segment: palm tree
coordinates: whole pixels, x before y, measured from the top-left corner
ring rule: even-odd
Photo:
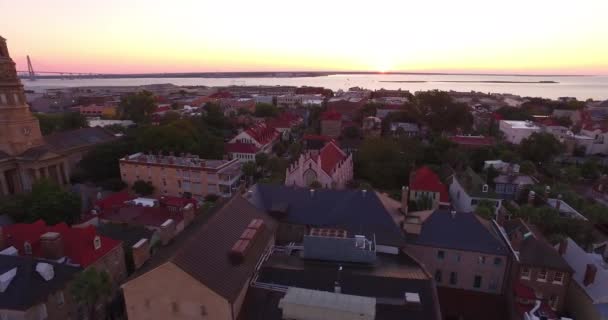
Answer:
[[[89,319],[91,320],[95,319],[96,311],[96,307],[99,302],[104,301],[110,296],[112,288],[110,277],[107,272],[103,271],[99,272],[94,268],[89,268],[77,275],[71,286],[71,292],[78,304],[87,307],[89,314]]]

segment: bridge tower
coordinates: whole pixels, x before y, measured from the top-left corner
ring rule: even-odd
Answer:
[[[27,55],[27,60],[28,72],[29,78],[31,81],[35,81],[36,79],[36,75],[33,68],[29,55]]]

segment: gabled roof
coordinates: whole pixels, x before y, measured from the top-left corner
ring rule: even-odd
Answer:
[[[170,261],[207,287],[231,302],[236,300],[242,289],[253,274],[256,264],[274,235],[274,223],[270,217],[256,208],[239,195],[232,199],[209,220],[206,225],[199,229],[178,252],[171,259]],[[233,246],[253,219],[264,219],[265,226],[245,256],[243,262],[239,264],[231,264],[228,254]]]
[[[468,167],[465,171],[456,173],[454,177],[458,182],[465,190],[469,196],[488,199],[500,199],[500,196],[495,193],[491,188],[488,188],[488,192],[483,192],[483,185],[487,183],[476,173],[474,172],[472,168]]]
[[[414,172],[412,181],[410,181],[410,190],[416,190],[436,192],[440,193],[440,202],[449,202],[449,197],[448,192],[446,187],[440,180],[437,174],[434,173],[431,169],[424,165]]]
[[[333,142],[330,142],[320,149],[319,154],[322,168],[330,177],[336,167],[340,162],[345,160],[348,156]]]
[[[95,250],[93,241],[96,235],[95,227],[90,226],[79,228],[71,228],[67,224],[63,223],[51,226],[47,226],[44,221],[40,220],[30,224],[15,224],[3,227],[3,231],[4,243],[8,246],[13,246],[18,249],[20,254],[24,255],[24,243],[27,241],[32,245],[32,256],[41,257],[40,236],[47,232],[56,232],[61,234],[62,240],[64,247],[64,254],[74,263],[86,267],[95,262],[113,249],[120,245],[120,241],[105,237],[100,236],[101,244],[101,248]]]
[[[16,274],[4,292],[0,292],[0,309],[17,310],[26,310],[36,305],[47,301],[50,295],[65,288],[68,283],[81,268],[58,263],[46,260],[36,259],[28,257],[4,255],[0,255],[0,275],[14,268],[18,268]],[[40,274],[36,271],[36,264],[42,262],[52,265],[54,273],[53,278],[48,281],[44,280]]]
[[[476,252],[497,255],[508,255],[508,250],[506,245],[494,229],[489,225],[484,224],[474,213],[457,212],[453,217],[449,210],[437,210],[423,222],[420,234],[412,241],[417,245]]]
[[[264,123],[260,123],[245,130],[245,132],[260,144],[265,145],[278,137],[278,133],[275,128],[268,126]]]
[[[533,236],[529,236],[523,240],[520,246],[519,253],[520,264],[536,267],[543,267],[554,270],[559,270],[567,272],[572,272],[572,269],[564,259],[556,250],[544,241],[537,239]]]
[[[119,192],[111,194],[102,199],[98,200],[94,203],[95,207],[98,207],[102,212],[112,208],[116,208],[124,206],[127,201],[135,199],[136,197],[132,195],[125,191],[121,191],[123,192]]]
[[[269,212],[273,206],[282,205],[287,205],[287,214],[281,221],[295,224],[322,227],[344,228],[351,235],[361,234],[371,237],[375,235],[377,243],[382,245],[399,246],[404,245],[404,235],[382,203],[375,192],[370,190],[366,192],[359,190],[342,190],[320,189],[312,192],[307,188],[290,187],[279,185],[258,184],[252,187],[248,200],[261,210]]]
[[[301,120],[301,118],[289,112],[282,112],[278,117],[274,118],[270,118],[266,120],[266,124],[270,127],[275,128],[291,128],[298,124]]]
[[[563,257],[574,271],[572,278],[576,281],[592,300],[594,304],[601,303],[608,303],[608,269],[601,255],[584,251],[578,244],[568,237],[566,240],[566,249],[563,255]],[[589,264],[594,265],[597,269],[594,281],[587,286],[583,283],[587,266]]]

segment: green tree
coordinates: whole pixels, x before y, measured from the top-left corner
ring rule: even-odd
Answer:
[[[344,129],[344,135],[346,138],[353,139],[359,138],[361,137],[361,133],[359,128],[356,126],[349,126]]]
[[[486,200],[483,200],[479,201],[475,209],[475,214],[487,220],[490,220],[495,218],[495,205],[492,201]]]
[[[593,180],[597,179],[601,175],[601,171],[598,163],[595,159],[591,159],[587,161],[581,166],[581,174],[585,179],[589,179]]]
[[[168,111],[160,117],[160,121],[159,121],[161,125],[169,124],[180,119],[182,117],[181,116],[178,112],[172,111]]]
[[[94,320],[97,316],[96,308],[100,303],[104,307],[112,292],[112,286],[109,274],[104,271],[99,272],[94,268],[91,267],[83,271],[76,276],[71,285],[71,293],[78,304],[86,307],[89,314],[89,319]]]
[[[80,174],[83,180],[97,183],[109,179],[120,179],[119,159],[127,155],[137,151],[128,139],[121,140],[106,144],[99,145],[94,148],[83,156],[77,167],[77,170]]]
[[[371,138],[365,140],[360,147],[357,155],[356,168],[355,172],[359,179],[363,179],[370,182],[375,188],[400,188],[407,179],[409,169],[411,164],[406,161],[405,153],[401,152],[398,143],[392,140],[379,138]]]
[[[249,178],[254,178],[257,172],[257,167],[255,163],[253,162],[247,162],[243,164],[242,169],[244,175]]]
[[[47,180],[40,180],[33,184],[31,192],[3,199],[0,202],[0,214],[7,214],[12,217],[15,221],[26,223],[31,223],[41,219],[48,224],[56,224],[62,222],[70,224],[74,223],[80,215],[81,205],[81,198],[77,195],[73,193],[65,191],[54,183]]]
[[[527,161],[523,161],[520,166],[520,172],[523,174],[530,175],[534,175],[536,172],[536,168],[533,162],[528,160]]]
[[[49,114],[37,113],[35,115],[39,121],[40,128],[43,135],[47,135],[54,132],[59,132],[81,128],[87,127],[88,125],[86,118],[78,112],[66,112],[64,113]]]
[[[563,148],[562,144],[551,134],[547,133],[534,133],[529,137],[522,140],[520,146],[520,152],[523,159],[532,161],[535,163],[545,163],[550,161],[562,152]]]
[[[133,183],[132,190],[133,188],[134,192],[141,196],[147,196],[153,194],[155,189],[151,182],[148,181],[138,180]]]
[[[571,165],[563,169],[563,176],[567,182],[571,183],[575,183],[579,181],[581,177],[581,172],[579,168],[573,165]]]
[[[263,103],[258,103],[257,105],[256,103],[254,115],[258,117],[274,117],[278,116],[279,112],[278,108],[275,105]]]
[[[257,153],[255,157],[255,162],[257,166],[261,168],[265,168],[266,165],[269,159],[269,158],[268,154],[264,153]]]
[[[133,121],[137,123],[145,122],[149,120],[149,118],[156,108],[156,102],[154,96],[151,92],[145,91],[136,93],[130,94],[122,98],[119,104],[119,113],[123,119],[128,119]]]

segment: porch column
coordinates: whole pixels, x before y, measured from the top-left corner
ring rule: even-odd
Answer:
[[[9,193],[8,185],[6,179],[5,172],[2,170],[0,170],[0,195],[9,195],[10,191]]]
[[[42,169],[44,170],[44,175],[46,179],[50,181],[51,179],[49,172],[49,168],[50,167],[46,166]]]
[[[61,164],[61,165],[63,169],[64,176],[65,178],[66,184],[70,184],[70,170],[69,165],[67,161],[63,161]]]

